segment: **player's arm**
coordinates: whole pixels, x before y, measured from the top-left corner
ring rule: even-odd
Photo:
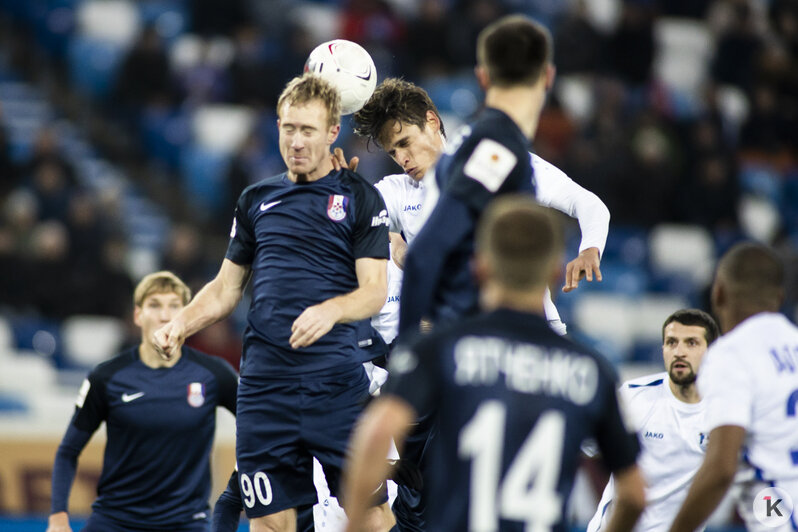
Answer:
[[[636,464],[613,473],[615,490],[613,498],[613,505],[606,529],[607,532],[623,532],[632,530],[645,507],[645,483],[638,466]]]
[[[241,514],[243,507],[238,476],[238,471],[234,470],[224,491],[220,496],[214,506],[212,519],[211,532],[235,532],[238,528]]]
[[[404,274],[401,292],[399,336],[417,332],[422,319],[428,316],[431,310],[436,287],[442,275],[448,256],[474,229],[474,223],[467,205],[452,195],[444,192],[439,199],[429,218],[413,241],[405,257]]]
[[[530,155],[537,183],[536,196],[541,204],[554,208],[578,220],[582,236],[578,256],[567,264],[564,292],[568,292],[578,287],[579,281],[584,278],[591,282],[594,278],[601,282],[600,259],[608,236],[610,217],[610,212],[598,196],[576,183],[562,171],[536,155]]]
[[[249,278],[251,269],[248,265],[241,265],[225,258],[216,277],[202,288],[188,305],[183,308],[172,320],[154,333],[156,347],[160,350],[161,355],[168,359],[180,349],[185,339],[200,330],[230,315],[240,301]]]
[[[53,467],[51,498],[51,513],[48,519],[47,532],[71,532],[68,514],[68,502],[77,467],[78,458],[93,434],[107,416],[107,403],[105,399],[104,380],[93,371],[82,384],[76,403],[76,409],[65,434],[57,450]]]
[[[355,268],[359,287],[348,294],[334,297],[305,309],[292,325],[292,334],[289,340],[291,347],[295,349],[311,345],[325,334],[330,331],[335,324],[361,320],[368,318],[377,313],[384,304],[387,296],[387,276],[386,259],[381,259],[364,257],[355,260]]]
[[[724,425],[713,429],[710,433],[705,458],[692,483],[686,498],[670,528],[671,532],[680,531],[691,532],[699,528],[710,516],[720,503],[735,477],[740,451],[745,440],[746,432],[742,426]]]
[[[400,269],[404,269],[405,259],[408,247],[408,245],[400,233],[390,232],[389,235],[391,246],[391,258]]]
[[[343,503],[349,520],[346,531],[351,532],[360,531],[368,510],[373,504],[372,497],[388,476],[392,467],[386,459],[393,439],[400,449],[415,417],[415,411],[406,401],[394,396],[379,397],[368,407],[355,429],[350,442],[350,456],[344,472],[344,494]]]

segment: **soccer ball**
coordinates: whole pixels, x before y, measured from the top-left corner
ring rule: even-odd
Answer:
[[[310,53],[304,68],[305,72],[311,72],[325,79],[338,89],[341,97],[342,115],[354,113],[361,109],[372,95],[376,86],[377,76],[376,68],[372,59],[368,52],[358,44],[347,40],[337,39],[320,44]]]

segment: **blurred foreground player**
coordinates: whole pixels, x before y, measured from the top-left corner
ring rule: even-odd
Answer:
[[[666,372],[640,377],[624,383],[620,389],[620,394],[625,400],[632,423],[639,436],[642,449],[638,463],[646,482],[646,509],[634,529],[638,532],[666,532],[670,526],[703,459],[708,440],[705,431],[705,405],[697,391],[696,378],[703,357],[709,345],[717,339],[719,332],[717,324],[709,314],[697,309],[683,309],[675,312],[665,320],[662,330],[662,351]],[[594,516],[587,526],[587,532],[598,532],[604,529],[613,503],[615,481],[611,478],[607,484]]]
[[[94,368],[81,386],[73,417],[56,455],[52,481],[52,513],[49,518],[48,532],[71,531],[66,507],[76,470],[78,456],[102,422],[106,422],[107,440],[102,471],[92,514],[83,530],[90,532],[136,532],[151,531],[204,532],[209,530],[210,456],[215,429],[216,407],[221,405],[235,414],[237,377],[231,366],[224,361],[179,344],[169,360],[162,359],[153,343],[153,333],[178,313],[190,299],[190,289],[171,272],[157,272],[144,277],[134,291],[134,322],[141,330],[141,343]]]
[[[608,467],[616,475],[616,505],[608,530],[630,530],[644,506],[643,482],[635,462],[638,449],[637,438],[624,427],[616,396],[616,382],[610,365],[601,357],[554,333],[543,318],[543,291],[558,271],[562,254],[561,236],[548,210],[535,204],[531,198],[513,196],[495,200],[483,216],[476,237],[475,269],[480,285],[480,300],[484,313],[441,328],[409,345],[399,345],[389,362],[389,378],[380,397],[367,409],[352,438],[352,453],[346,470],[345,493],[351,531],[356,531],[374,490],[385,479],[389,468],[384,459],[392,437],[400,446],[418,412],[438,407],[440,430],[432,444],[428,481],[429,503],[426,516],[430,531],[566,530],[563,511],[574,481],[582,440],[595,437]]]
[[[486,90],[485,107],[476,121],[460,130],[450,141],[434,169],[424,180],[428,191],[424,209],[433,208],[406,254],[400,310],[399,331],[401,341],[406,334],[417,332],[422,319],[427,318],[437,325],[455,320],[464,315],[473,314],[478,308],[477,290],[469,264],[473,251],[474,231],[481,212],[494,196],[510,192],[536,192],[528,152],[530,140],[534,137],[547,90],[554,81],[554,68],[551,62],[551,37],[546,29],[525,16],[514,15],[501,18],[484,29],[478,37],[476,74],[481,86]],[[436,186],[441,190],[436,204],[430,200]]]
[[[671,527],[672,531],[692,531],[707,519],[717,506],[734,480],[740,467],[742,488],[737,507],[749,530],[798,531],[798,518],[793,506],[798,500],[798,352],[798,328],[779,312],[784,296],[785,267],[772,249],[760,244],[742,243],[731,248],[719,261],[711,294],[712,307],[724,334],[707,350],[698,380],[698,388],[706,403],[706,428],[709,438],[705,458]]]
[[[387,213],[380,195],[367,181],[350,170],[334,170],[330,148],[340,132],[340,95],[323,79],[307,74],[290,81],[278,100],[279,147],[288,171],[245,188],[237,203],[228,251],[217,276],[201,290],[191,304],[155,334],[164,356],[168,358],[176,342],[233,312],[251,275],[253,286],[238,395],[236,453],[240,488],[251,531],[293,531],[296,527],[296,509],[316,503],[317,496],[313,481],[312,458],[319,459],[331,491],[335,496],[351,429],[369,395],[369,383],[358,344],[358,322],[376,314],[386,299],[386,261],[389,255]],[[372,513],[373,530],[388,530],[394,521],[386,502]]]

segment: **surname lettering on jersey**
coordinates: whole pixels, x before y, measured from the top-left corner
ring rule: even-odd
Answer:
[[[598,388],[599,370],[595,360],[588,356],[559,349],[508,341],[493,337],[466,336],[457,342],[454,347],[455,381],[458,385],[487,386],[495,385],[501,379],[509,390],[531,394],[543,394],[563,398],[581,406],[592,401]]]
[[[778,349],[773,347],[770,351],[771,357],[778,373],[786,372],[791,373],[795,373],[798,366],[798,346],[786,346],[786,345]]]

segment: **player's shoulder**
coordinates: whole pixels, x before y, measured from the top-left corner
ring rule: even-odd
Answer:
[[[376,182],[375,185],[379,190],[386,189],[393,190],[404,189],[411,185],[410,181],[413,180],[406,174],[390,174],[385,176]]]
[[[182,356],[195,363],[205,368],[212,373],[218,378],[236,373],[233,367],[225,360],[220,358],[203,352],[188,346],[184,345],[182,349]]]
[[[661,394],[663,387],[667,386],[668,372],[661,372],[659,373],[651,374],[624,381],[620,388],[623,394],[632,397],[648,397],[653,399]]]
[[[347,169],[342,169],[338,176],[339,181],[345,186],[351,190],[356,197],[361,197],[378,198],[381,200],[382,197],[375,187],[359,174]]]
[[[124,350],[113,357],[95,366],[90,373],[90,378],[106,382],[119,372],[129,366],[135,363],[138,359],[138,345]]]
[[[286,174],[284,171],[283,173],[268,177],[261,180],[246,187],[239,196],[239,202],[250,203],[252,198],[259,197],[270,190],[277,188],[281,188],[286,186],[285,180]]]

